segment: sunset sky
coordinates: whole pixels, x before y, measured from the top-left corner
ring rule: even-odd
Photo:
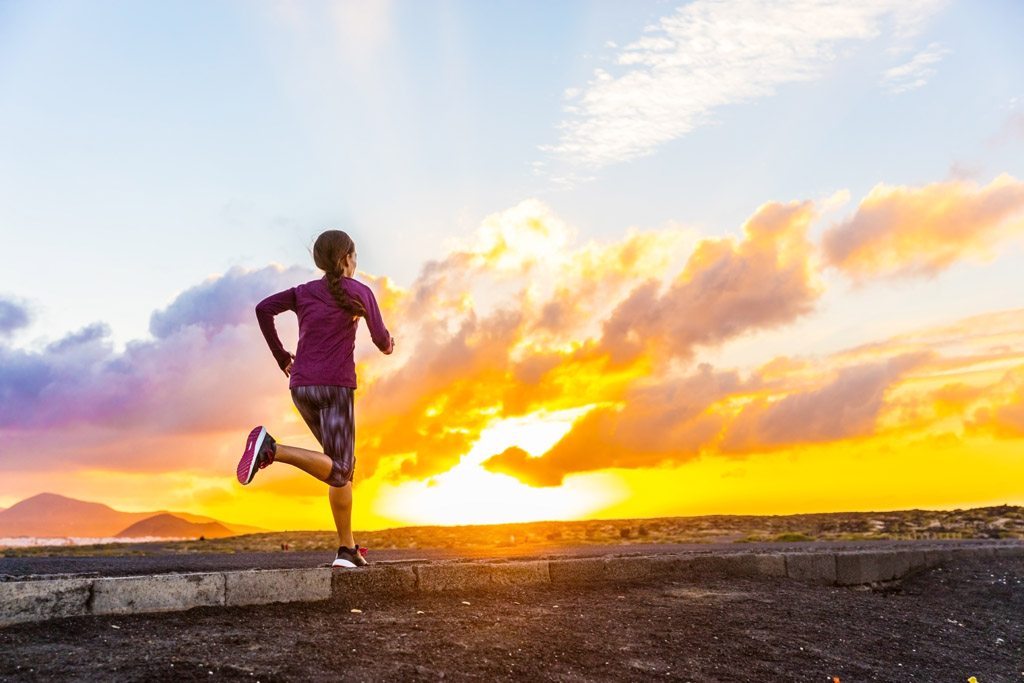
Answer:
[[[234,472],[250,428],[262,423],[278,441],[316,449],[256,323],[254,303],[273,293],[319,277],[309,251],[322,229],[344,229],[357,241],[360,280],[372,287],[397,346],[393,356],[380,355],[361,322],[357,345],[355,528],[563,519],[950,508],[1024,503],[1024,50],[1024,5],[1016,0],[562,1],[295,2],[284,0],[106,2],[0,1],[0,483],[0,508],[45,491],[134,511],[172,509],[278,530],[333,528],[324,483],[279,463],[242,488]],[[286,312],[276,322],[287,349],[295,351],[296,316]]]

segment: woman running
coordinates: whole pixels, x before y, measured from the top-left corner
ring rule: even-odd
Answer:
[[[383,322],[374,295],[368,287],[352,278],[357,262],[354,242],[344,231],[329,230],[318,236],[313,248],[314,264],[326,273],[324,277],[272,295],[260,302],[255,309],[260,328],[275,359],[288,378],[292,401],[325,452],[318,452],[278,443],[259,425],[251,431],[237,469],[237,478],[243,486],[251,482],[256,472],[277,461],[293,465],[330,485],[329,498],[340,544],[332,567],[366,566],[365,551],[354,542],[351,525],[355,425],[354,420],[353,393],[357,386],[354,359],[355,336],[359,317],[365,318],[374,344],[385,354],[393,353],[394,342]],[[283,348],[274,323],[274,316],[286,310],[296,311],[300,333],[295,354],[291,354]]]

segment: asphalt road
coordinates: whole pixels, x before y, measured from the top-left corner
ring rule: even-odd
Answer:
[[[162,543],[152,544],[153,555],[14,557],[0,557],[0,580],[17,580],[31,578],[47,578],[56,575],[116,576],[257,569],[302,568],[314,567],[333,561],[334,553],[330,551],[282,551],[262,553],[200,553],[178,554],[163,551]],[[431,549],[369,549],[367,559],[372,562],[429,561],[467,559],[478,560],[495,558],[540,559],[544,558],[724,552],[769,551],[825,551],[890,548],[952,548],[1000,542],[989,540],[891,541],[889,540],[858,542],[730,543],[632,544],[569,546],[541,546],[530,544],[499,548]],[[145,548],[138,544],[135,549]]]

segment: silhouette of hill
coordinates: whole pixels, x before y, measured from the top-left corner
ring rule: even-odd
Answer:
[[[210,517],[184,512],[177,512],[162,510],[152,514],[170,514],[189,522],[198,523],[217,523],[224,526],[237,535],[255,533],[266,533],[269,531],[264,528],[221,521]]]
[[[235,525],[208,517],[169,511],[121,512],[101,503],[83,501],[51,493],[40,493],[17,503],[9,508],[0,511],[0,537],[35,537],[40,538],[67,537],[107,538],[116,536],[137,523],[161,515],[173,515],[186,524],[216,524],[227,530],[229,535],[266,532],[267,530],[245,525]],[[209,535],[201,531],[195,534],[191,532],[167,534],[172,537]],[[224,534],[214,533],[214,537],[220,537]],[[158,536],[161,534],[140,534]]]
[[[42,493],[19,502],[0,513],[0,536],[9,537],[21,536],[50,537],[78,536],[83,537],[108,537],[130,525],[152,515],[152,513],[128,513],[115,510],[104,504],[82,501],[51,493]]]
[[[216,521],[206,522],[192,522],[169,513],[162,513],[132,524],[114,536],[121,538],[158,537],[171,538],[175,537],[182,538],[221,538],[236,535],[234,531]]]

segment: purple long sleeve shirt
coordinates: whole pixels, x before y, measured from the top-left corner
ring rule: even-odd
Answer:
[[[255,309],[260,328],[275,359],[283,370],[292,359],[280,341],[274,322],[274,316],[286,310],[295,311],[298,319],[299,335],[289,386],[333,385],[357,388],[354,358],[354,349],[358,319],[339,308],[331,294],[325,277],[270,295],[260,302]],[[384,324],[375,297],[369,287],[351,278],[343,277],[339,282],[349,297],[361,302],[367,312],[366,321],[373,343],[384,353],[390,348],[390,334]]]

